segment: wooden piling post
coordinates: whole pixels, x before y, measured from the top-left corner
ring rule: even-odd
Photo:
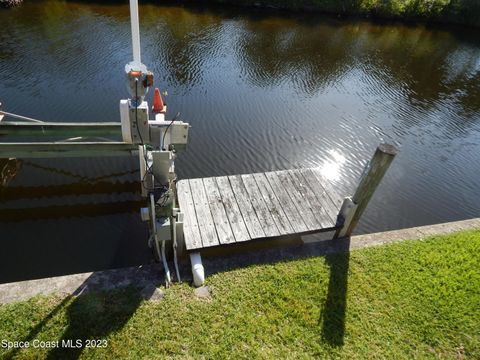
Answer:
[[[353,197],[345,199],[344,205],[343,205],[339,215],[342,217],[344,222],[343,227],[336,232],[335,237],[346,237],[351,235],[375,191],[392,162],[397,153],[397,149],[393,145],[387,144],[380,144],[377,148],[374,155],[371,160],[366,166],[365,170]]]

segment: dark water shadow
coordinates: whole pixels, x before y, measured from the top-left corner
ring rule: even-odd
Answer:
[[[54,348],[47,354],[46,359],[78,359],[85,348],[87,340],[100,340],[97,345],[105,344],[100,341],[110,334],[121,329],[133,315],[144,300],[152,297],[162,280],[160,276],[151,274],[152,268],[145,271],[139,270],[137,274],[133,274],[133,281],[124,280],[122,271],[118,271],[118,279],[110,272],[107,277],[105,272],[94,273],[87,279],[71,294],[67,296],[47,315],[36,325],[22,341],[30,342],[37,338],[51,320],[66,308],[68,326],[60,338],[58,347]],[[21,357],[18,348],[5,355],[5,359],[10,359]],[[125,287],[116,288],[121,282],[128,283]]]

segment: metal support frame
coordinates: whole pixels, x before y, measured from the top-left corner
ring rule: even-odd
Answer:
[[[61,137],[65,138],[76,137],[112,137],[121,139],[121,124],[117,122],[84,122],[80,123],[50,122],[44,122],[40,123],[36,122],[14,121],[3,121],[0,125],[0,136],[8,136],[37,137],[40,135],[44,137]]]
[[[102,156],[123,156],[135,154],[138,150],[138,146],[122,142],[67,142],[45,142],[41,143],[35,142],[7,143],[0,143],[0,158],[38,158],[79,157]]]

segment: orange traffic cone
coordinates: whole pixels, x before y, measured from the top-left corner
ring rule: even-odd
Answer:
[[[155,113],[159,113],[164,112],[165,107],[159,90],[158,88],[155,88],[154,92],[153,101],[153,112]]]

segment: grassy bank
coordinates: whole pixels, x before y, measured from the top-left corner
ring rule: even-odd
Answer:
[[[212,0],[219,3],[247,6],[270,7],[282,9],[318,11],[342,16],[349,15],[368,17],[405,20],[416,20],[453,23],[480,27],[480,1],[476,0]]]
[[[164,298],[157,302],[145,302],[134,289],[109,293],[84,295],[77,298],[39,297],[26,302],[0,306],[0,339],[14,340],[104,339],[108,341],[108,349],[26,349],[21,351],[0,349],[0,356],[27,358],[41,357],[60,358],[163,358],[170,357],[193,358],[286,358],[335,357],[348,359],[379,358],[405,359],[416,358],[480,358],[480,232],[476,231],[353,251],[349,254],[339,254],[281,263],[255,266],[213,275],[207,278],[212,294],[210,299],[196,299],[190,286],[183,284],[167,289]]]

